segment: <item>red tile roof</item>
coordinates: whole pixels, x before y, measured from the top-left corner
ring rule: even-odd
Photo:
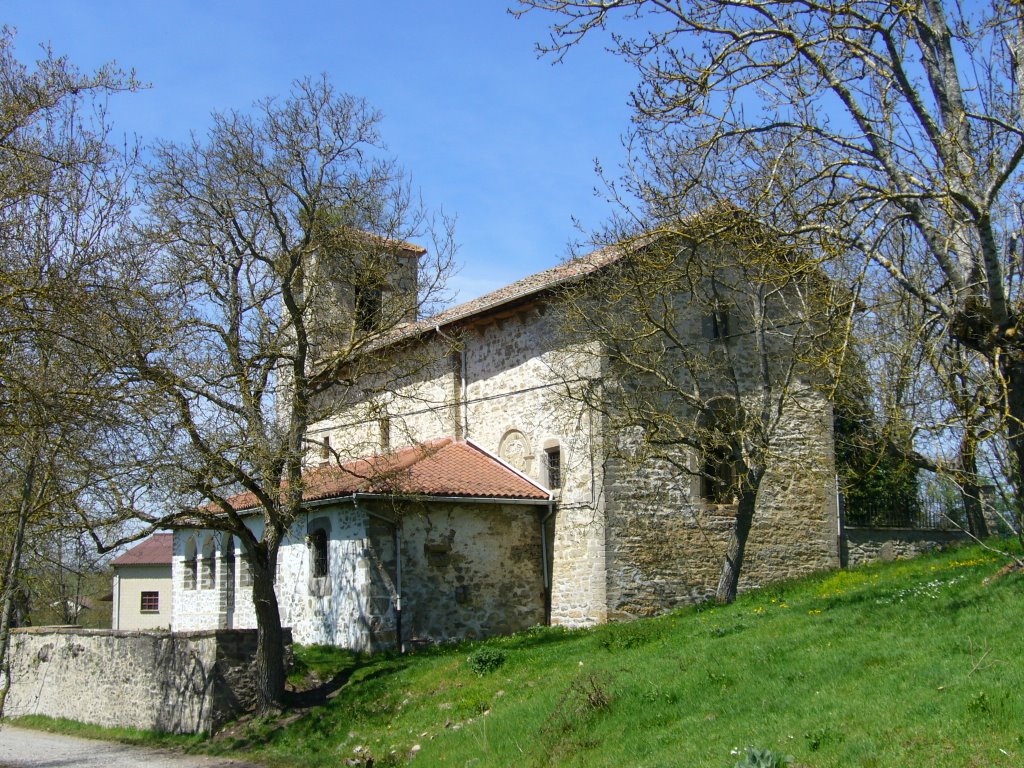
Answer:
[[[355,461],[339,466],[325,466],[309,470],[304,475],[303,501],[313,501],[347,497],[357,494],[509,499],[548,501],[550,493],[478,446],[468,441],[445,437],[418,445],[406,447],[389,454]],[[228,499],[236,510],[247,510],[258,505],[252,493],[243,493]]]
[[[110,563],[115,567],[133,565],[170,565],[172,561],[172,551],[173,533],[156,533],[149,538],[141,542],[114,560]]]

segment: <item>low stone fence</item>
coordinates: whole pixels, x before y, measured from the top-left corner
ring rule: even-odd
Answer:
[[[842,544],[842,565],[853,566],[876,561],[891,561],[896,559],[909,558],[939,548],[966,541],[970,538],[965,532],[953,530],[860,528],[846,527]]]
[[[90,630],[78,628],[21,628],[11,633],[11,684],[4,715],[13,717],[37,714],[112,727],[127,727],[179,733],[209,732],[255,706],[254,658],[256,647],[256,630],[222,630],[189,632]],[[285,642],[291,641],[288,629]]]

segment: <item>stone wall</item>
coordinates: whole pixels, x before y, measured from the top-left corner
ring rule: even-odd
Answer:
[[[735,524],[735,506],[711,504],[701,499],[698,477],[684,473],[665,462],[647,461],[636,467],[617,460],[608,464],[606,490],[609,534],[607,546],[609,619],[625,619],[656,614],[683,604],[706,599],[715,593],[728,539]],[[792,578],[839,566],[837,503],[830,458],[832,453],[831,410],[823,399],[809,397],[793,407],[790,418],[781,420],[774,438],[774,464],[762,482],[741,573],[740,590],[750,589],[775,580]]]
[[[401,512],[400,547],[401,555],[402,637],[405,644],[432,643],[513,633],[545,622],[545,601],[540,524],[546,505],[447,501],[407,505]],[[365,558],[373,569],[379,565],[392,585],[398,582],[392,526],[384,525],[376,528]]]
[[[11,644],[11,685],[4,714],[13,717],[36,714],[112,727],[126,727],[181,733],[209,732],[255,706],[255,688],[252,676],[256,631],[218,631],[183,633],[45,628],[14,629]]]
[[[969,540],[969,535],[963,531],[948,530],[888,529],[845,528],[843,542],[843,565],[850,567],[877,561],[892,561],[898,559],[911,558],[930,551]]]
[[[279,549],[275,586],[282,625],[291,629],[296,642],[304,644],[327,644],[367,651],[378,648],[360,618],[369,615],[369,574],[363,556],[368,536],[365,515],[355,510],[349,501],[336,504],[310,507],[287,531]],[[172,628],[176,631],[223,629],[253,629],[257,625],[251,585],[246,581],[240,541],[231,548],[224,547],[226,534],[217,532],[181,530],[175,532],[173,561],[174,605]],[[219,553],[214,584],[206,588],[201,583],[186,589],[184,576],[186,548],[190,539],[204,540],[205,536],[214,536]],[[327,533],[329,578],[318,584],[313,584],[310,570],[311,552],[306,540],[311,527],[325,527]],[[258,537],[262,532],[262,520],[255,514],[246,520]],[[232,549],[236,558],[233,568],[226,553]]]
[[[553,519],[551,578],[551,622],[571,626],[586,626],[606,620],[604,509],[600,491],[602,466],[592,445],[599,427],[594,414],[568,404],[563,395],[565,372],[584,377],[596,357],[558,347],[558,320],[542,301],[506,316],[484,320],[458,332],[458,352],[452,355],[450,339],[432,338],[403,350],[395,371],[415,371],[407,376],[395,375],[393,391],[368,400],[336,403],[338,415],[314,425],[309,431],[311,442],[321,442],[326,436],[343,460],[380,451],[382,415],[386,413],[392,447],[443,436],[463,436],[500,457],[542,485],[548,485],[545,449],[559,448],[561,459],[561,489],[557,489],[558,513]],[[380,389],[371,382],[365,387],[347,389],[346,396]],[[433,355],[435,363],[424,363]]]
[[[398,502],[349,499],[309,508],[291,528],[280,546],[275,586],[283,626],[289,627],[297,643],[334,645],[369,652],[395,647],[398,618],[396,612],[399,581],[403,602],[403,640],[435,642],[512,632],[545,622],[545,602],[540,524],[548,505],[456,501]],[[183,530],[175,533],[175,593],[174,630],[256,627],[250,587],[243,583],[242,568],[229,568],[226,556],[218,559],[213,587],[184,588],[185,549],[189,540],[206,536],[207,532]],[[327,531],[328,576],[313,579],[307,534],[316,528]],[[400,574],[395,552],[395,524],[398,520],[401,544]],[[249,523],[258,528],[260,520],[254,516]],[[215,534],[222,551],[223,534]],[[233,591],[233,601],[224,595]]]

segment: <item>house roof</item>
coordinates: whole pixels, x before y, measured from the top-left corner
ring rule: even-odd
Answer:
[[[172,551],[173,533],[157,533],[141,542],[111,562],[112,566],[116,567],[134,565],[170,565],[172,561]]]
[[[621,246],[607,246],[554,267],[534,274],[467,302],[457,305],[415,324],[424,328],[431,328],[452,323],[489,312],[581,278],[621,259],[628,251]]]
[[[549,269],[531,275],[479,297],[410,323],[400,325],[368,348],[377,349],[400,343],[456,323],[486,316],[531,301],[539,295],[560,286],[569,284],[620,260],[628,253],[654,239],[657,235],[647,234],[628,243],[606,246]],[[316,378],[328,378],[337,374],[339,365],[343,365],[348,361],[342,360],[339,364],[327,366]]]
[[[325,465],[304,472],[303,500],[307,502],[349,497],[356,494],[449,497],[547,501],[551,498],[550,492],[499,459],[470,441],[444,437],[421,444],[402,448],[392,453],[358,460],[338,466]],[[249,492],[233,496],[228,500],[238,512],[258,506],[255,496]]]

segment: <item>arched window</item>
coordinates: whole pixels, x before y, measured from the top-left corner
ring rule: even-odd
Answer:
[[[229,591],[233,591],[235,584],[237,550],[233,536],[228,535],[225,542],[223,555],[224,571],[224,585]]]
[[[307,535],[306,540],[309,553],[308,588],[311,595],[322,596],[331,595],[332,589],[330,558],[331,522],[329,517],[320,517],[307,522]]]
[[[327,576],[329,571],[328,548],[328,539],[327,532],[321,528],[312,532],[310,536],[311,562],[311,569],[313,578],[323,578]]]
[[[197,549],[196,542],[194,537],[190,537],[186,543],[185,552],[185,557],[183,571],[183,589],[194,590],[197,585],[197,570],[198,566],[197,557]]]
[[[737,462],[736,449],[740,418],[733,400],[726,398],[710,401],[701,417],[699,426],[702,445],[700,472],[701,484],[701,499],[713,504],[731,504],[735,502],[737,479]]]
[[[202,555],[200,588],[204,589],[212,589],[215,587],[216,565],[216,549],[213,537],[207,538],[203,546]]]

